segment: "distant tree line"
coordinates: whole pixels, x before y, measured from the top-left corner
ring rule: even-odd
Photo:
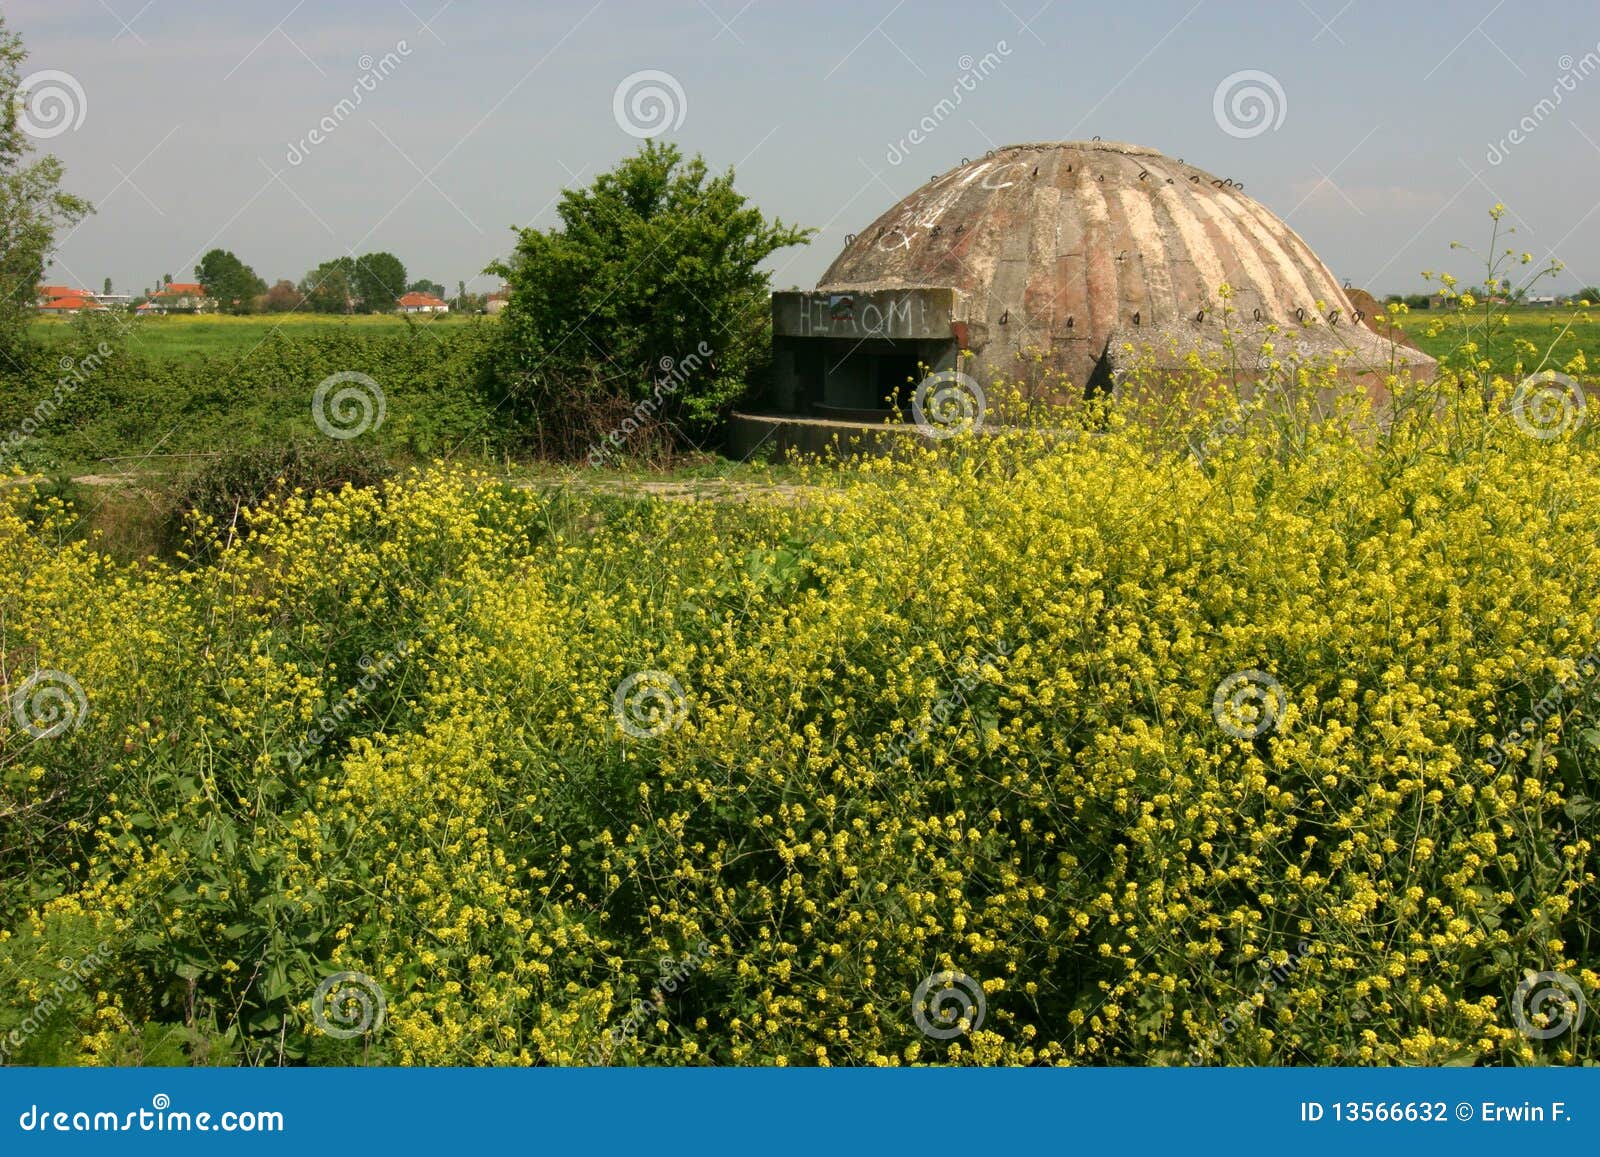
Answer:
[[[222,312],[239,315],[306,311],[329,314],[385,313],[394,311],[401,296],[409,292],[424,292],[447,301],[457,312],[475,312],[485,307],[486,295],[468,293],[464,281],[458,282],[458,293],[451,299],[444,284],[426,278],[410,281],[404,263],[390,252],[376,252],[357,257],[345,255],[322,262],[296,282],[283,278],[270,285],[232,251],[213,248],[200,259],[194,270],[195,280]],[[173,283],[172,274],[163,274],[153,290],[146,291],[146,299],[167,290]]]

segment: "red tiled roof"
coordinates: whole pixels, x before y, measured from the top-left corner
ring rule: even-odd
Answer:
[[[174,282],[165,286],[162,290],[158,292],[157,296],[175,295],[179,296],[190,295],[200,295],[205,291],[200,283],[184,283]]]
[[[38,308],[48,310],[79,310],[87,308],[99,308],[98,302],[90,298],[74,294],[52,297],[52,299]]]
[[[435,307],[448,305],[444,300],[431,294],[419,292],[408,292],[399,299],[398,304],[402,307],[412,307],[431,306]]]

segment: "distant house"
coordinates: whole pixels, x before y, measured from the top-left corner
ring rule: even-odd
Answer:
[[[488,295],[485,304],[485,312],[491,315],[498,314],[506,307],[510,294],[509,287],[502,287],[501,289]]]
[[[447,313],[450,305],[442,299],[429,293],[413,291],[400,297],[398,303],[398,312],[407,314],[426,313]]]
[[[85,310],[101,310],[105,308],[92,295],[81,292],[69,292],[53,297],[37,306],[39,313],[49,316],[71,316]]]
[[[157,313],[161,314],[210,312],[216,309],[216,300],[205,295],[204,288],[200,283],[173,282],[165,285],[148,299],[137,311],[142,314]]]
[[[88,290],[66,286],[39,286],[36,293],[36,308],[42,314],[49,316],[70,316],[84,310],[96,310],[104,308],[94,293]]]

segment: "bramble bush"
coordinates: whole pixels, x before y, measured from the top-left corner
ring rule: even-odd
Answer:
[[[0,469],[51,470],[116,455],[120,465],[147,465],[169,454],[209,454],[220,449],[275,448],[322,438],[311,408],[317,385],[332,374],[358,372],[371,376],[386,397],[386,422],[362,435],[362,444],[396,461],[425,460],[444,455],[481,458],[499,449],[502,431],[480,381],[493,337],[493,322],[463,323],[439,329],[414,325],[399,333],[376,333],[331,323],[322,331],[288,336],[263,325],[261,340],[237,354],[197,355],[174,361],[140,352],[127,321],[85,315],[60,339],[27,346],[0,390]]]
[[[0,517],[0,654],[7,695],[31,706],[0,724],[1,1035],[19,1033],[18,1061],[481,1064],[1419,1064],[1595,1062],[1594,1021],[1529,997],[1528,974],[1564,974],[1569,1002],[1597,999],[1593,807],[1600,790],[1594,649],[1600,637],[1600,449],[1591,424],[1533,425],[1503,381],[1488,402],[1443,371],[1434,386],[1396,382],[1393,420],[1380,426],[1361,401],[1320,414],[1332,368],[1272,362],[1278,385],[1246,402],[1212,378],[1213,404],[1146,414],[1129,388],[1113,411],[1055,416],[1042,431],[954,437],[900,457],[810,470],[794,498],[684,504],[522,491],[444,466],[365,489],[277,498],[250,514],[251,533],[205,565],[126,567],[49,532],[61,504],[27,519],[19,493]],[[960,972],[962,1022],[931,1017],[916,1001]],[[370,987],[355,1030],[353,1005],[317,1003],[346,973]],[[95,951],[90,980],[52,1001],[58,966]],[[47,715],[38,674],[63,692]]]

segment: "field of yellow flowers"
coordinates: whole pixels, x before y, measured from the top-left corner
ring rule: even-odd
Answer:
[[[1595,798],[1600,795],[1600,443],[1582,419],[1555,427],[1452,379],[1397,390],[1396,417],[1313,412],[1317,369],[1296,367],[1268,407],[1227,402],[1150,422],[1132,405],[1025,434],[951,437],[913,455],[816,470],[797,497],[683,504],[521,490],[443,466],[376,489],[268,502],[234,543],[195,560],[119,565],[67,534],[75,513],[12,487],[0,513],[0,1049],[10,1063],[617,1064],[1570,1064],[1598,1060]]]

